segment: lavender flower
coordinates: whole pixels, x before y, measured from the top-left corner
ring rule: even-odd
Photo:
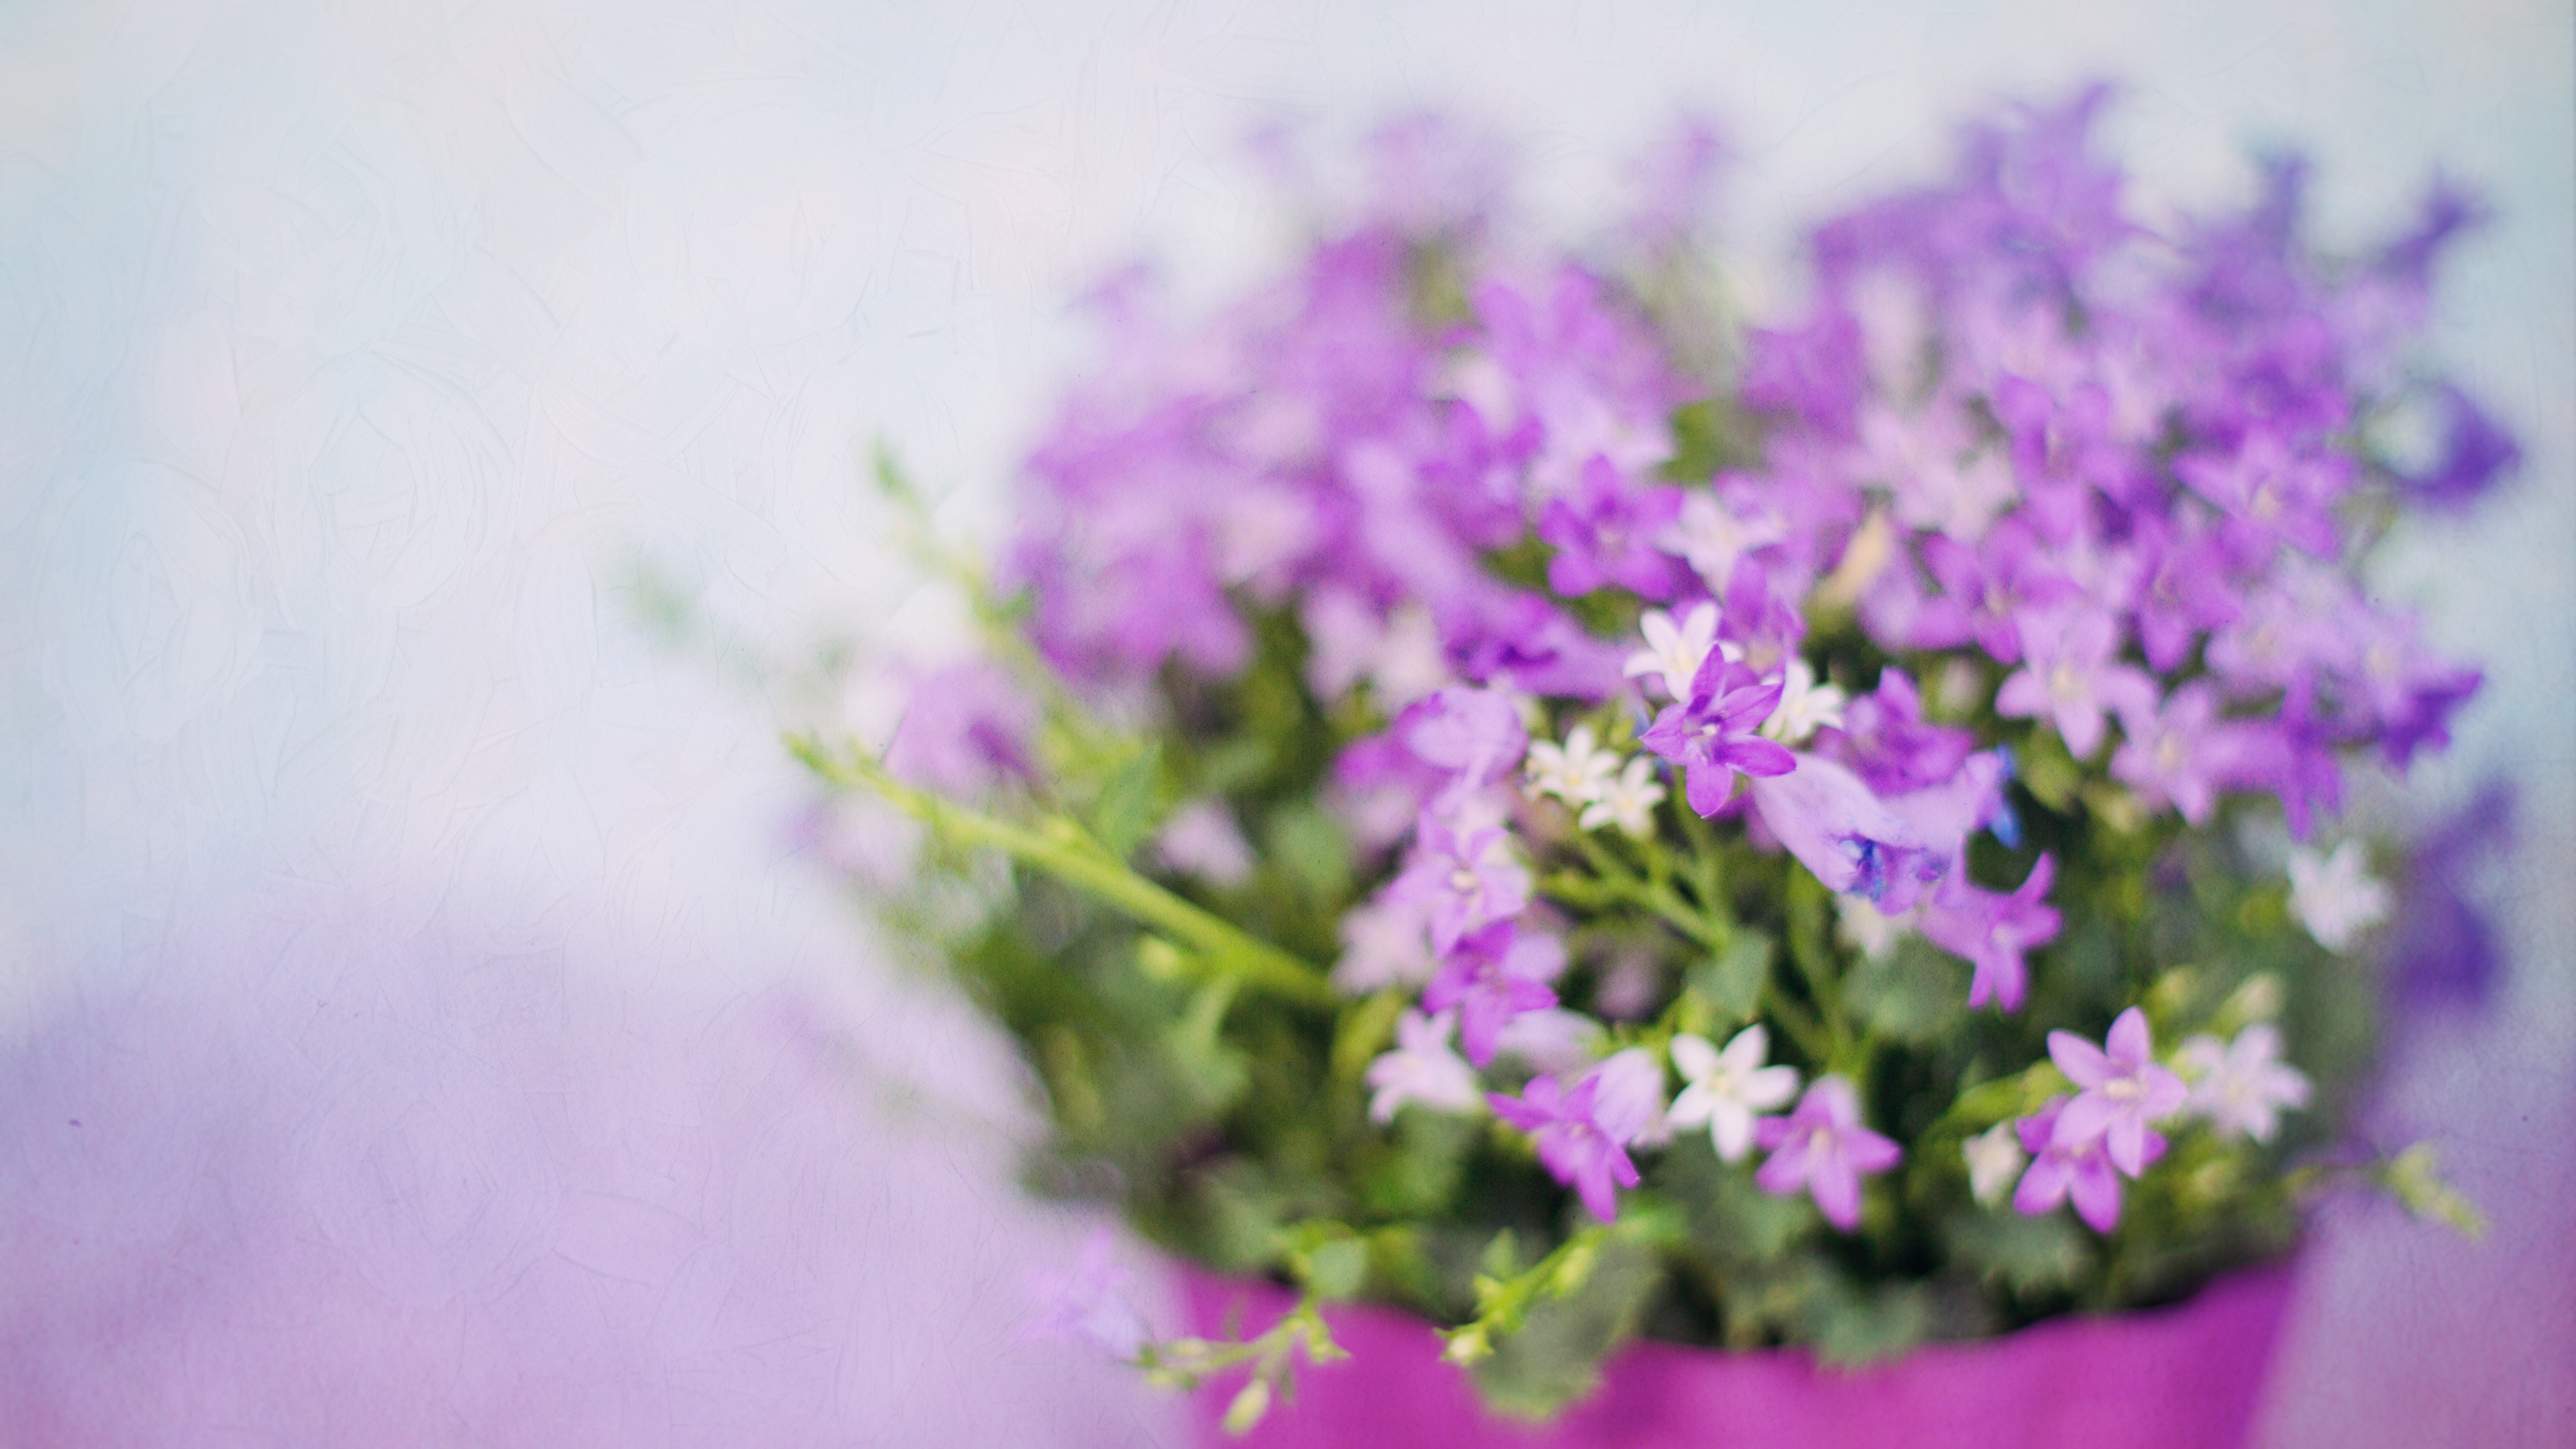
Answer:
[[[1704,1038],[1684,1032],[1671,1041],[1672,1064],[1688,1083],[1669,1108],[1668,1119],[1675,1128],[1707,1122],[1716,1153],[1726,1162],[1740,1161],[1753,1146],[1757,1116],[1788,1103],[1798,1092],[1799,1078],[1796,1069],[1783,1065],[1764,1065],[1768,1046],[1766,1029],[1758,1022],[1737,1033],[1721,1051]]]
[[[1756,1174],[1756,1184],[1767,1192],[1784,1196],[1806,1188],[1829,1223],[1847,1232],[1857,1228],[1860,1218],[1860,1176],[1890,1170],[1904,1155],[1896,1143],[1862,1125],[1857,1095],[1849,1081],[1837,1075],[1818,1077],[1786,1118],[1765,1118],[1756,1124],[1756,1143],[1771,1154]]]
[[[1156,838],[1156,851],[1166,865],[1175,871],[1197,877],[1219,887],[1236,887],[1251,879],[1254,866],[1252,851],[1222,800],[1204,799],[1188,803],[1175,812]]]
[[[1636,1187],[1641,1177],[1616,1134],[1600,1121],[1601,1079],[1597,1073],[1585,1076],[1568,1090],[1553,1075],[1532,1078],[1519,1098],[1489,1093],[1486,1101],[1501,1118],[1532,1137],[1541,1163],[1557,1181],[1574,1188],[1588,1210],[1603,1223],[1616,1221],[1616,1187]]]
[[[2071,1197],[2078,1215],[2099,1233],[2109,1233],[2117,1224],[2121,1210],[2122,1190],[2101,1136],[2071,1137],[2061,1129],[2070,1098],[2054,1097],[2035,1115],[2021,1119],[2015,1127],[2021,1144],[2032,1159],[2013,1196],[2014,1209],[2029,1216],[2047,1213]],[[2161,1137],[2149,1133],[2141,1166],[2161,1156],[2166,1146]]]
[[[1594,1067],[1587,1080],[1598,1080],[1594,1121],[1621,1146],[1657,1147],[1669,1142],[1674,1124],[1666,1111],[1664,1092],[1665,1074],[1661,1059],[1643,1047],[1629,1047],[1611,1055]]]
[[[2306,1076],[2281,1060],[2281,1037],[2274,1026],[2259,1022],[2244,1027],[2230,1044],[2207,1035],[2190,1036],[2177,1049],[2177,1061],[2190,1085],[2185,1110],[2204,1119],[2222,1136],[2247,1136],[2258,1142],[2268,1142],[2277,1128],[2280,1109],[2306,1107],[2312,1088]]]
[[[2052,1031],[2047,1039],[2050,1055],[2067,1078],[2081,1089],[2055,1120],[2052,1142],[2069,1147],[2099,1137],[2110,1164],[2133,1178],[2162,1150],[2163,1141],[2148,1125],[2178,1110],[2189,1094],[2180,1078],[2154,1061],[2149,1027],[2142,1009],[2132,1006],[2117,1016],[2106,1038],[2107,1050],[2066,1031]]]
[[[1723,589],[1740,561],[1755,551],[1785,540],[1787,524],[1778,514],[1765,511],[1741,517],[1712,492],[1694,490],[1684,493],[1676,522],[1664,529],[1656,539],[1658,546],[1683,558],[1710,589]],[[1675,677],[1686,680],[1696,665]]]
[[[1497,827],[1456,827],[1428,809],[1419,818],[1414,852],[1404,871],[1387,888],[1390,899],[1412,902],[1428,910],[1434,949],[1445,957],[1464,935],[1517,914],[1530,902],[1531,876],[1511,855],[1504,830]]]
[[[1542,540],[1560,549],[1547,568],[1549,587],[1560,596],[1575,597],[1614,583],[1648,599],[1667,599],[1684,585],[1684,574],[1654,542],[1680,516],[1681,493],[1668,487],[1623,488],[1615,465],[1598,454],[1587,463],[1574,490],[1547,502],[1536,529]]]
[[[1479,1068],[1491,1063],[1506,1028],[1516,1016],[1556,1006],[1558,997],[1548,984],[1562,974],[1567,959],[1562,942],[1552,936],[1518,934],[1511,922],[1500,921],[1458,939],[1424,992],[1424,1004],[1436,1012],[1458,1011],[1467,1055]]]
[[[1705,657],[1690,684],[1687,698],[1662,710],[1640,741],[1647,749],[1685,769],[1685,801],[1701,816],[1713,815],[1728,799],[1737,771],[1756,778],[1784,775],[1796,768],[1795,758],[1782,746],[1757,734],[1779,700],[1783,685],[1759,681],[1750,670],[1713,651]]]
[[[1343,917],[1337,931],[1344,948],[1331,977],[1337,989],[1355,996],[1398,985],[1420,986],[1428,981],[1438,968],[1431,951],[1427,912],[1416,902],[1384,896],[1351,908]]]
[[[1377,1057],[1366,1074],[1366,1082],[1373,1092],[1369,1110],[1372,1121],[1390,1122],[1401,1106],[1414,1102],[1441,1113],[1473,1112],[1483,1100],[1474,1069],[1452,1050],[1449,1043],[1457,1018],[1447,1010],[1426,1018],[1418,1011],[1406,1009],[1396,1023],[1398,1047]]]
[[[2113,775],[2132,787],[2151,810],[2171,803],[2190,824],[2204,824],[2211,816],[2226,765],[2241,755],[2242,732],[2217,719],[2216,691],[2206,682],[2195,680],[2176,689],[2158,709],[2151,701],[2131,700],[2120,711],[2125,739],[2110,762]]]
[[[1993,1002],[2005,1011],[2018,1011],[2026,994],[2028,977],[2025,952],[2054,940],[2061,929],[2061,913],[2043,902],[2053,879],[2053,858],[2043,853],[2021,887],[2008,895],[1997,895],[1957,880],[1922,909],[1918,926],[1927,939],[1974,964],[1968,1003],[1973,1008]]]
[[[2095,608],[2077,607],[2021,614],[2018,625],[2025,667],[2007,678],[1996,696],[1996,712],[2007,717],[2047,716],[2077,759],[2089,758],[2101,741],[2106,709],[2153,708],[2153,681],[2132,666],[2113,662],[2119,642],[2117,623],[2108,612]]]
[[[1476,786],[1499,777],[1519,764],[1529,741],[1519,713],[1509,699],[1493,689],[1454,687],[1442,689],[1406,710],[1397,723],[1396,732],[1416,757]]]
[[[913,683],[908,709],[884,752],[887,770],[901,780],[956,795],[973,796],[1004,776],[1028,776],[1035,771],[1029,743],[1038,726],[1038,709],[1002,669],[970,662],[938,670]]]

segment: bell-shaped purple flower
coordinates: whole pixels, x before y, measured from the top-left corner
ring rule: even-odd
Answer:
[[[1903,1158],[1896,1142],[1862,1125],[1858,1097],[1851,1083],[1840,1075],[1826,1075],[1812,1083],[1788,1116],[1760,1119],[1756,1124],[1756,1143],[1771,1154],[1756,1174],[1756,1184],[1767,1192],[1787,1196],[1805,1187],[1828,1222],[1847,1232],[1860,1223],[1860,1176],[1887,1171]]]
[[[1490,1063],[1510,1022],[1523,1014],[1556,1006],[1558,997],[1548,984],[1562,974],[1567,960],[1562,941],[1552,936],[1518,933],[1511,921],[1497,921],[1458,939],[1424,992],[1423,1005],[1434,1012],[1458,1011],[1461,1039],[1468,1058],[1480,1068]]]
[[[1783,774],[1753,778],[1752,803],[1764,828],[1833,892],[1867,898],[1889,915],[1905,910],[1942,878],[1946,868],[1942,853],[1927,848],[1924,839],[1847,768],[1815,755],[1792,756],[1795,769]]]
[[[2075,758],[2088,758],[2102,741],[2106,711],[2154,704],[2152,679],[2134,667],[2116,661],[2120,630],[2113,616],[2099,608],[2079,607],[2023,613],[2018,622],[2025,667],[2007,678],[1996,695],[1996,713],[2009,717],[2048,717]]]
[[[1777,705],[1784,688],[1783,680],[1762,681],[1747,666],[1725,659],[1721,651],[1711,649],[1691,682],[1687,698],[1664,708],[1640,739],[1643,746],[1685,770],[1685,797],[1691,808],[1704,817],[1716,813],[1730,795],[1737,770],[1756,778],[1785,775],[1796,767],[1796,760],[1786,748],[1757,733]]]

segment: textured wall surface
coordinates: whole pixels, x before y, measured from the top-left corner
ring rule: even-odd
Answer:
[[[1504,125],[1535,158],[1535,199],[1572,226],[1608,162],[1685,103],[1726,118],[1746,158],[1733,203],[1744,245],[1779,257],[1795,219],[1933,165],[1951,119],[1996,93],[2128,76],[2114,134],[2153,195],[2205,199],[2244,187],[2243,146],[2297,139],[2314,149],[2328,232],[2353,236],[2396,211],[2437,164],[2489,191],[2502,218],[2455,258],[2441,342],[2522,432],[2530,464],[2510,497],[2416,540],[2385,582],[2431,608],[2441,641],[2494,667],[2455,753],[2411,783],[2428,808],[2510,779],[2520,833],[2487,881],[2513,960],[2489,1012],[2412,1022],[2375,1120],[2390,1141],[2433,1135],[2497,1232],[2473,1248],[2359,1202],[2328,1211],[2269,1419],[2275,1446],[2576,1443],[2576,389],[2576,26],[2559,0],[1797,6],[1671,3],[876,5],[839,0],[17,2],[0,8],[0,1443],[1116,1445],[1176,1443],[1169,1406],[1070,1349],[1013,1341],[1025,1271],[1067,1257],[1084,1227],[1018,1197],[1008,1144],[1028,1119],[1007,1054],[960,1010],[875,958],[832,890],[790,853],[800,799],[757,685],[644,643],[626,565],[655,557],[755,648],[790,652],[828,632],[920,628],[855,480],[866,441],[884,435],[954,495],[951,521],[990,530],[1015,450],[1080,344],[1066,301],[1101,265],[1148,247],[1201,296],[1261,264],[1283,235],[1233,146],[1264,123],[1348,131],[1391,109],[1449,105]]]

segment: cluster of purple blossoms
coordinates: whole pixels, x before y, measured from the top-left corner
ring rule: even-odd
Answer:
[[[1263,616],[1303,627],[1306,682],[1330,714],[1383,726],[1343,746],[1326,795],[1386,883],[1342,921],[1344,990],[1420,992],[1400,1043],[1370,1074],[1381,1119],[1408,1102],[1458,1112],[1490,1104],[1601,1217],[1638,1175],[1628,1150],[1703,1120],[1730,1161],[1761,1145],[1763,1188],[1807,1192],[1838,1227],[1859,1221],[1859,1179],[1897,1162],[1844,1078],[1820,1075],[1786,1116],[1777,1080],[1744,1096],[1753,1069],[1692,1036],[1671,1039],[1668,1060],[1691,1083],[1667,1113],[1664,1056],[1639,1050],[1553,1067],[1512,1046],[1524,1022],[1561,1018],[1568,927],[1532,869],[1568,828],[1648,837],[1682,808],[1789,856],[1855,909],[1973,964],[1970,1005],[2021,1009],[2035,952],[2060,933],[2049,854],[2008,891],[1969,878],[1971,838],[2015,832],[2007,791],[2017,751],[2048,749],[2108,774],[2141,810],[2206,823],[2226,794],[2274,797],[2302,840],[2340,799],[2346,766],[2366,750],[2399,767],[2445,732],[2480,677],[2429,652],[2413,619],[2368,597],[2356,573],[2374,509],[2472,497],[2515,460],[2511,442],[2454,387],[2411,377],[2402,348],[2425,315],[2430,260],[2467,212],[2446,194],[2412,231],[2349,266],[2324,266],[2298,240],[2299,170],[2281,166],[2251,213],[2153,232],[2122,207],[2123,176],[2088,145],[2099,93],[1971,132],[1957,176],[1862,207],[1813,233],[1813,305],[1747,336],[1730,403],[1755,434],[1754,462],[1684,474],[1676,411],[1716,388],[1682,373],[1645,309],[1591,269],[1498,257],[1473,206],[1424,205],[1317,246],[1299,272],[1195,330],[1163,326],[1134,287],[1104,300],[1115,347],[1031,458],[1024,527],[1006,566],[1044,660],[1079,692],[1140,700],[1165,670],[1222,680],[1252,661]],[[2100,1048],[2056,1032],[2050,1050],[2078,1092],[1981,1146],[1980,1191],[2012,1149],[2029,1158],[2014,1201],[2030,1212],[2067,1200],[2101,1229],[2164,1141],[2149,1125],[2187,1101],[2131,1009]],[[1805,651],[1811,618],[1850,617],[1890,662],[1871,679],[1826,679]],[[2445,421],[2442,456],[2408,470],[2383,441],[2398,417],[2429,410]],[[1008,707],[973,700],[991,764],[1025,770]],[[1418,287],[1426,255],[1466,282],[1462,305],[1426,310]],[[1543,1067],[1514,1095],[1469,1087],[1504,1061]],[[1605,600],[1643,623],[1616,640],[1585,627]],[[1641,725],[1627,754],[1587,723],[1627,716]],[[1536,549],[1545,586],[1495,560]],[[925,769],[964,776],[971,762],[924,755]],[[2295,1106],[2276,1077],[2255,1098]]]

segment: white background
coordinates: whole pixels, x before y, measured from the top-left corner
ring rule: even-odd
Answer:
[[[1196,297],[1260,268],[1287,235],[1235,143],[1261,124],[1345,137],[1394,109],[1456,107],[1526,147],[1535,201],[1573,236],[1608,167],[1684,105],[1724,118],[1745,158],[1730,208],[1759,287],[1792,288],[1791,228],[1854,193],[1929,175],[1953,121],[1994,96],[2127,77],[2111,131],[2151,204],[2243,195],[2247,145],[2307,144],[2330,237],[2388,225],[2437,165],[2487,190],[2502,218],[2455,256],[2440,344],[2523,436],[2530,466],[2474,523],[2427,529],[2385,578],[2493,674],[2453,756],[2412,783],[2432,803],[2499,772],[2517,781],[2521,843],[2492,886],[2518,960],[2489,1020],[2431,1024],[2401,1064],[2379,1118],[2390,1135],[2435,1134],[2499,1228],[2478,1250],[2359,1206],[2329,1215],[2271,1417],[2275,1445],[2565,1442],[2576,1437],[2576,1148],[2576,728],[2576,35],[2564,4],[1519,4],[317,4],[16,2],[0,13],[0,1420],[89,1442],[1056,1444],[1170,1443],[1166,1406],[1070,1350],[1011,1342],[1023,1271],[1066,1255],[1079,1230],[1014,1193],[1006,1136],[1022,1118],[1006,1057],[958,1011],[874,961],[838,900],[787,849],[800,794],[758,690],[706,663],[660,658],[634,628],[629,562],[656,558],[762,649],[914,627],[856,467],[882,435],[986,532],[1046,396],[1082,354],[1069,299],[1105,264],[1149,251]]]

